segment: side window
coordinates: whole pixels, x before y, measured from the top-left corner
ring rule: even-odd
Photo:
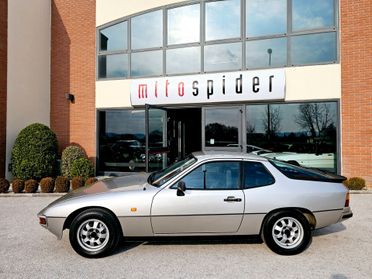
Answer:
[[[240,189],[240,162],[213,162],[211,163],[207,163],[200,166],[181,179],[185,182],[186,189],[228,190],[233,189]]]
[[[270,185],[274,183],[275,181],[273,177],[269,172],[261,163],[255,162],[244,162],[244,187],[245,189],[263,186]]]

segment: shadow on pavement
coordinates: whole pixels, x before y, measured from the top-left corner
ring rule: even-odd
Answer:
[[[315,230],[314,230],[312,235],[315,237],[319,236],[326,235],[342,231],[346,229],[346,227],[345,225],[341,223],[336,223],[338,224],[331,225],[324,228],[319,229]]]

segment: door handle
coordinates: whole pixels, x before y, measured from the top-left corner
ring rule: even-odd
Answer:
[[[240,202],[243,200],[240,198],[236,198],[233,196],[229,196],[223,200],[225,201],[223,202]]]

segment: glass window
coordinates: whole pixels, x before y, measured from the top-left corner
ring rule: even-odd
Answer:
[[[245,189],[269,185],[273,184],[275,181],[273,177],[269,172],[261,163],[255,162],[244,162],[244,187]]]
[[[157,76],[161,75],[163,71],[162,66],[163,65],[162,60],[162,51],[161,50],[157,51],[150,51],[134,53],[131,54],[131,77],[152,76]]]
[[[205,35],[207,41],[211,40],[215,40],[240,37],[241,33],[240,26],[241,21],[241,17],[240,0],[226,0],[222,1],[216,1],[206,2],[206,12],[205,10],[206,18]]]
[[[144,125],[145,121],[145,112],[142,110],[109,110],[99,112],[99,153],[100,171],[140,171],[145,169],[145,129]]]
[[[247,0],[246,5],[246,37],[252,37],[287,33],[287,0]]]
[[[214,162],[212,163],[207,163],[201,166],[200,166],[181,179],[185,182],[186,189],[204,189],[215,190],[240,189],[240,166],[239,162]]]
[[[127,49],[127,22],[122,22],[112,26],[102,29],[99,31],[100,39],[100,51],[110,51],[123,50]]]
[[[99,78],[108,78],[127,77],[128,75],[128,55],[126,54],[117,54],[113,55],[101,55],[98,57],[99,71],[99,75],[98,73]]]
[[[156,47],[161,47],[163,44],[163,21],[162,10],[158,10],[153,12],[134,17],[131,20],[131,45],[132,49],[140,49]]]
[[[291,61],[292,65],[316,64],[317,63],[333,62],[337,60],[337,56],[336,33],[331,31],[330,33],[310,34],[312,35],[295,36],[291,38]]]
[[[284,67],[287,63],[287,38],[279,38],[275,39],[272,39],[249,41],[246,42],[246,66],[248,69],[257,68]]]
[[[310,1],[306,0],[292,0],[292,9],[293,13],[292,20],[292,28],[294,31],[299,30],[311,29],[322,28],[329,28],[334,26],[334,0],[314,0]]]
[[[205,109],[205,147],[236,147],[239,142],[239,132],[241,113],[239,108],[215,108],[211,109]]]
[[[317,103],[283,104],[261,105],[248,105],[246,111],[246,121],[247,145],[255,147],[254,153],[270,159],[275,159],[287,162],[296,165],[312,168],[317,168],[329,171],[336,172],[337,136],[337,103],[333,102],[321,102]]]
[[[200,42],[200,3],[195,5],[191,5],[170,9],[168,11],[168,44],[180,44],[185,43]]]
[[[204,66],[204,70],[207,71],[232,70],[237,70],[241,69],[242,57],[242,43],[231,43],[229,44],[209,45],[204,47],[204,60],[205,58]]]
[[[166,55],[166,70],[167,74],[191,73],[195,73],[200,72],[200,47],[190,47],[186,48],[172,49],[167,50]]]
[[[270,160],[270,164],[271,163],[281,172],[286,176],[292,179],[304,180],[308,180],[325,181],[331,180],[331,176],[317,172],[317,171],[306,169],[301,167],[275,160]]]

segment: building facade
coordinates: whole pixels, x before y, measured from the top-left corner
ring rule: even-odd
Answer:
[[[1,0],[0,10],[5,16],[0,32],[8,41],[0,46],[0,82],[2,86],[0,104],[4,104],[0,116],[1,129],[0,134],[1,170],[8,177],[11,148],[20,129],[33,122],[46,123],[56,132],[61,149],[70,144],[80,144],[96,164],[97,173],[150,171],[162,168],[181,159],[191,152],[201,150],[225,150],[249,152],[306,166],[343,174],[348,177],[363,177],[372,187],[372,86],[369,76],[371,71],[372,41],[370,37],[372,9],[369,1],[323,0],[312,1],[298,0],[228,0],[224,1],[194,0],[184,1],[156,0],[122,1],[118,0],[46,1],[38,0],[26,5],[21,0],[7,1]],[[24,24],[15,23],[15,15],[23,14]],[[36,20],[31,8],[40,13]]]

